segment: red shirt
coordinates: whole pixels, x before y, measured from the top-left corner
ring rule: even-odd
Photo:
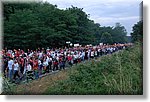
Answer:
[[[7,52],[6,56],[7,55],[9,57],[11,57],[11,54]]]
[[[24,64],[24,60],[25,59],[21,58],[21,63],[22,67]]]
[[[21,56],[20,55],[19,51],[16,51],[16,55],[15,53],[16,57],[17,57]]]
[[[36,70],[38,69],[38,62],[39,61],[35,60],[33,62],[33,69]]]
[[[53,64],[55,65],[58,65],[58,62],[56,61],[55,60]]]
[[[72,60],[72,56],[68,56],[68,60],[71,61]]]

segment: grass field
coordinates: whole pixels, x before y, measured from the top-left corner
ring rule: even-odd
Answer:
[[[126,94],[131,95],[143,94],[143,63],[142,48],[140,44],[136,44],[131,48],[129,48],[125,50],[120,51],[111,55],[104,56],[97,59],[92,60],[81,63],[72,67],[54,74],[53,75],[49,75],[42,78],[34,81],[30,83],[18,85],[19,86],[13,86],[13,90],[12,90],[11,94],[67,94],[72,95],[77,94],[81,95],[92,94],[105,95],[109,94],[126,95]]]

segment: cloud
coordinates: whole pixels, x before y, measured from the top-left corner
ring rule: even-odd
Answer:
[[[70,5],[74,4],[76,6],[77,5],[78,6],[87,7],[97,5],[104,5],[108,7],[116,6],[117,5],[121,5],[119,6],[124,5],[129,5],[129,6],[133,4],[141,2],[143,0],[44,0],[42,1],[47,1],[51,3],[60,4],[60,6],[66,8],[65,6],[66,4],[69,5],[70,3]]]
[[[128,33],[127,35],[129,36],[132,31],[132,28],[134,24],[138,21],[139,21],[139,16],[132,16],[128,17],[117,17],[119,18],[113,17],[98,17],[100,18],[97,17],[93,18],[95,22],[96,23],[100,23],[101,26],[115,26],[115,23],[119,22],[120,23],[125,27]]]
[[[118,22],[128,22],[132,20],[138,20],[139,18],[139,16],[131,16],[129,17],[117,17],[119,18],[113,17],[98,17],[100,18],[97,17],[93,18],[97,24],[98,23],[101,22],[100,25],[101,23],[106,25]]]

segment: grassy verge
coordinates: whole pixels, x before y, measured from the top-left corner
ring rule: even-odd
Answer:
[[[49,86],[49,88],[43,93],[46,94],[95,94],[99,94],[103,95],[108,94],[118,94],[122,95],[129,94],[133,95],[138,94],[143,94],[143,87],[142,74],[143,70],[142,65],[142,50],[139,44],[135,44],[134,47],[121,51],[112,55],[104,56],[102,57],[98,60],[93,60],[76,66],[74,71],[72,71],[69,75],[67,79],[56,82],[53,86]]]

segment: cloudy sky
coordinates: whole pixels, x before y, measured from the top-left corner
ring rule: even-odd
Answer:
[[[128,34],[129,35],[132,30],[132,26],[139,21],[140,17],[140,9],[139,4],[140,4],[142,0],[44,0],[42,1],[46,1],[52,4],[55,4],[59,7],[57,8],[63,9],[71,7],[71,5],[81,8],[83,8],[83,12],[84,11],[88,14],[90,14],[90,19],[94,20],[96,24],[97,23],[100,23],[101,26],[114,26],[116,22],[120,22],[127,30]]]

